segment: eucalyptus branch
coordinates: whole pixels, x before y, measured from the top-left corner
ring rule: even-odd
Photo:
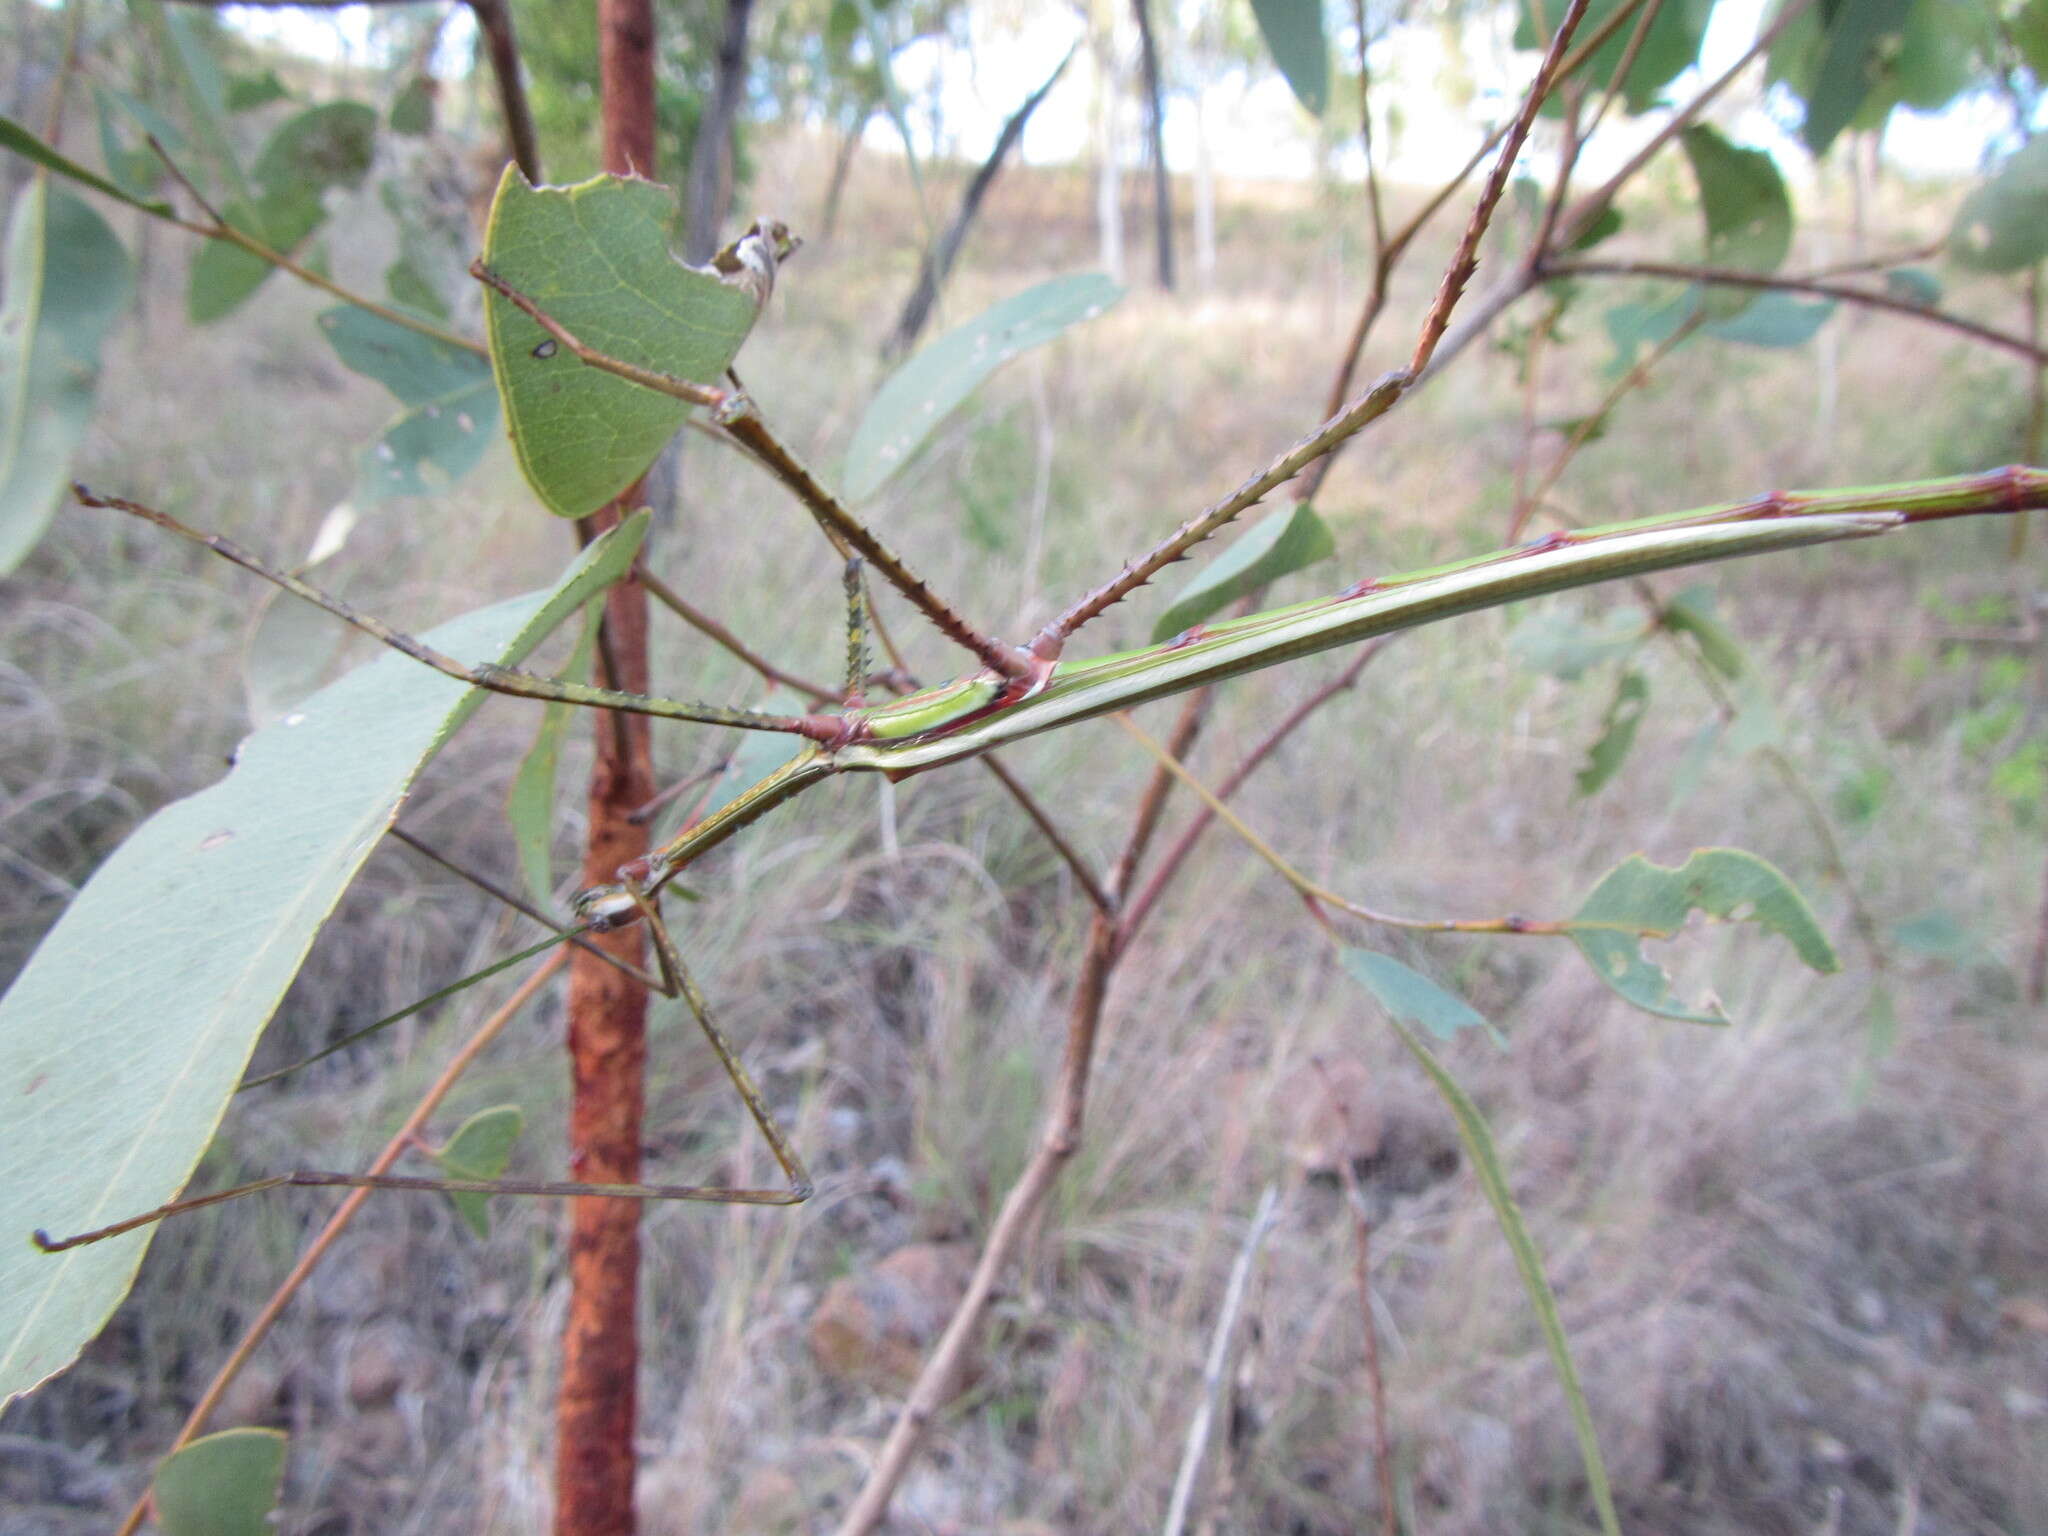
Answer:
[[[537,133],[524,83],[512,12],[507,0],[466,0],[485,42],[502,111],[512,160],[531,184],[539,185],[543,180]]]
[[[746,394],[680,378],[619,359],[588,345],[478,259],[469,268],[470,274],[519,309],[582,364],[660,394],[708,409],[714,422],[758,458],[790,490],[835,543],[841,541],[871,565],[942,633],[968,650],[999,676],[1015,680],[1032,677],[1037,667],[1029,656],[977,631],[841,504],[774,434]]]
[[[1698,265],[1637,260],[1576,259],[1567,261],[1544,261],[1538,268],[1538,278],[1615,277],[1652,278],[1765,291],[1804,293],[1892,313],[1936,325],[2019,356],[2037,366],[2048,366],[2048,349],[2027,339],[1953,314],[1885,293],[1814,277],[1765,273]]]

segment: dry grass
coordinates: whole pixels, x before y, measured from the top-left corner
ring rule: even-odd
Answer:
[[[1822,980],[1749,934],[1690,933],[1672,958],[1741,1020],[1722,1032],[1661,1023],[1623,1009],[1557,948],[1504,942],[1392,945],[1484,1006],[1513,1042],[1446,1052],[1491,1119],[1561,1295],[1629,1526],[1642,1532],[2014,1532],[2048,1529],[2048,1182],[2041,1179],[2048,1061],[2015,986],[2040,894],[2041,810],[1990,785],[1984,712],[2042,685],[1930,637],[1929,594],[1957,605],[2009,592],[2003,529],[1965,529],[1706,572],[1777,693],[1786,750],[1842,820],[1857,886],[1886,923],[1946,910],[1974,942],[1944,960],[1906,952],[1887,979],[1897,1039],[1872,1041],[1870,972],[1796,808],[1755,762],[1719,758],[1687,798],[1670,786],[1707,703],[1674,653],[1645,657],[1656,703],[1624,777],[1590,802],[1570,782],[1607,697],[1523,671],[1498,613],[1407,636],[1245,793],[1244,812],[1320,878],[1386,906],[1434,913],[1561,912],[1616,858],[1731,842],[1776,858],[1811,893],[1850,964]],[[1361,1529],[1375,1506],[1349,1230],[1335,1180],[1295,1157],[1327,1063],[1367,1085],[1377,1296],[1405,1528],[1431,1534],[1586,1529],[1575,1451],[1531,1316],[1439,1104],[1272,878],[1222,838],[1202,850],[1119,979],[1083,1147],[1004,1293],[971,1392],[941,1423],[896,1503],[902,1531],[1142,1530],[1162,1513],[1224,1276],[1259,1188],[1278,1179],[1287,1201],[1248,1308],[1250,1339],[1210,1512],[1218,1529],[1322,1533]],[[643,1445],[647,1532],[822,1530],[888,1425],[892,1396],[822,1372],[805,1334],[824,1289],[909,1242],[975,1240],[1029,1147],[1085,914],[1069,874],[972,771],[898,785],[837,784],[777,814],[703,869],[677,931],[822,1182],[799,1213],[659,1207],[648,1213]],[[1353,299],[1355,258],[1310,192],[1254,188],[1228,208],[1218,289],[1171,303],[1139,290],[1096,325],[1014,366],[881,501],[875,518],[941,586],[1018,630],[1312,421]],[[230,1419],[293,1430],[288,1532],[535,1531],[546,1526],[549,1363],[563,1302],[557,1207],[502,1200],[491,1239],[474,1242],[435,1201],[378,1200],[236,1389]],[[146,810],[209,779],[241,726],[236,660],[253,595],[242,577],[75,511],[5,600],[7,851],[48,878],[8,884],[0,941],[16,963],[72,882]],[[1892,320],[1850,323],[1832,343],[1836,405],[1817,414],[1816,358],[1703,350],[1633,403],[1559,487],[1572,510],[1606,520],[1792,484],[1982,467],[2010,455],[2017,372]],[[95,482],[164,501],[276,553],[302,548],[385,405],[318,350],[306,297],[275,283],[241,320],[193,335],[169,316],[179,256],[158,246],[152,321],[127,335],[85,464]],[[167,1226],[131,1303],[79,1366],[0,1425],[0,1532],[104,1529],[324,1202],[272,1196]],[[1334,476],[1323,499],[1343,552],[1299,593],[1491,542],[1506,516],[1520,406],[1511,362],[1486,353],[1398,414]],[[913,261],[892,168],[863,161],[836,241],[808,249],[747,356],[748,382],[799,445],[828,466],[850,432]],[[682,518],[661,539],[667,571],[790,664],[830,676],[839,632],[831,561],[804,562],[796,514],[746,465],[693,442]],[[374,860],[275,1026],[278,1059],[502,950],[514,929],[396,847]],[[446,503],[380,518],[350,548],[351,596],[411,625],[538,580],[565,547],[497,461]],[[364,1161],[481,1001],[238,1108],[207,1175]],[[1086,186],[1051,172],[1002,183],[950,301],[953,316],[1093,256]],[[648,1141],[677,1176],[759,1176],[768,1162],[683,1019],[660,1021]],[[494,703],[408,805],[407,825],[502,875],[510,865],[496,807],[532,717]],[[1114,849],[1144,762],[1112,725],[1023,745],[1013,761],[1098,861]],[[515,1099],[529,1111],[524,1167],[555,1166],[563,1112],[555,1010],[537,1009],[466,1086],[450,1114]],[[1198,763],[1215,776],[1340,661],[1327,658],[1226,689]],[[1597,396],[1602,349],[1591,312],[1551,367],[1542,416],[1571,416]],[[811,216],[825,159],[800,143],[764,152],[757,205]],[[751,694],[735,666],[677,637],[667,672],[709,698]],[[1434,277],[1423,255],[1379,340],[1393,358]],[[1104,622],[1102,648],[1143,638],[1152,605]],[[672,732],[679,773],[722,748]]]

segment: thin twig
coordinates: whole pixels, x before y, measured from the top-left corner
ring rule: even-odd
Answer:
[[[642,564],[636,568],[636,578],[651,597],[748,666],[770,684],[784,686],[805,695],[815,704],[832,704],[838,701],[838,692],[804,680],[775,666],[745,645],[734,632],[690,603]]]
[[[166,1458],[191,1442],[214,1412],[229,1385],[245,1366],[291,1300],[352,1221],[372,1190],[352,1189],[260,1311],[196,1403],[165,1454]],[[480,1053],[567,962],[567,952],[557,950],[468,1038],[365,1172],[372,1176],[383,1176],[415,1142],[424,1125]],[[146,1492],[128,1513],[116,1536],[132,1536],[150,1512],[151,1498]]]
[[[1254,1263],[1275,1220],[1279,1196],[1278,1185],[1266,1185],[1230,1274],[1204,1368],[1202,1396],[1188,1427],[1185,1449],[1161,1531],[1163,1536],[1181,1536],[1186,1526],[1206,1458],[1209,1441],[1216,1425],[1227,1420],[1223,1407],[1238,1339],[1238,1323],[1249,1288]]]
[[[1116,907],[1115,899],[1105,890],[1086,861],[1071,844],[1032,794],[994,754],[988,754],[979,760],[1009,792],[1074,874],[1084,892],[1099,911],[1112,915]]]
[[[1411,380],[1424,374],[1449,324],[1450,317],[1477,267],[1477,251],[1537,114],[1556,83],[1572,37],[1585,14],[1589,0],[1570,0],[1514,123],[1504,141],[1457,248],[1445,272],[1423,326],[1407,371]]]
[[[510,156],[530,184],[539,185],[543,180],[537,134],[523,79],[512,12],[505,0],[466,0],[485,42],[505,123]]]

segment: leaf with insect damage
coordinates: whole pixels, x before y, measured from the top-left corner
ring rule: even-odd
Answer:
[[[874,396],[849,445],[844,478],[847,497],[864,501],[904,466],[941,421],[993,372],[1022,352],[1050,341],[1073,324],[1097,316],[1120,299],[1124,290],[1104,274],[1086,273],[1052,279],[1001,302],[929,343],[894,373]]]
[[[483,694],[395,653],[348,673],[273,726],[245,738],[226,779],[151,816],[92,877],[0,1002],[0,1081],[10,1098],[0,1121],[0,1401],[31,1388],[70,1362],[128,1292],[152,1227],[50,1256],[29,1245],[32,1229],[73,1235],[155,1207],[177,1193],[210,1141],[262,1030],[343,891],[384,834],[418,773]],[[551,590],[503,602],[440,627],[427,641],[462,660],[512,662],[630,566],[646,527],[643,515],[588,548]]]
[[[1234,600],[1335,554],[1335,542],[1326,524],[1306,503],[1298,503],[1287,513],[1270,516],[1243,535],[1190,582],[1156,622],[1151,636],[1155,643],[1168,640],[1198,624]]]
[[[8,237],[4,305],[0,305],[0,576],[12,571],[44,533],[65,488],[71,457],[94,412],[102,342],[127,305],[132,288],[132,267],[126,251],[99,215],[71,193],[51,186],[47,175],[34,175],[17,194]]]
[[[1686,1022],[1717,1024],[1729,1022],[1718,1001],[1710,997],[1692,1007],[1674,997],[1666,972],[1641,952],[1644,937],[1667,939],[1677,934],[1693,909],[1715,919],[1755,922],[1785,939],[1802,961],[1820,974],[1838,970],[1838,957],[1799,892],[1779,870],[1755,855],[1734,848],[1697,849],[1680,868],[1660,866],[1636,854],[1605,875],[1571,921],[1571,936],[1598,978],[1627,1001],[1651,1013]]]
[[[686,381],[717,387],[755,321],[756,305],[742,290],[683,263],[669,249],[666,232],[675,208],[669,190],[650,182],[606,175],[569,187],[534,187],[508,165],[494,199],[483,260],[490,269],[586,346],[617,360]],[[515,452],[530,485],[549,510],[566,517],[581,517],[604,505],[644,473],[693,408],[688,403],[585,365],[500,293],[488,292],[486,316],[490,353]]]
[[[318,316],[321,329],[345,366],[384,385],[408,409],[393,421],[360,453],[354,499],[366,508],[393,496],[438,494],[470,471],[495,439],[499,418],[498,396],[488,361],[475,353],[351,305],[337,305]]]
[[[162,1536],[272,1536],[276,1528],[272,1519],[282,1486],[287,1439],[283,1431],[243,1426],[196,1439],[167,1458],[158,1469],[150,1489]]]
[[[524,1124],[524,1113],[517,1105],[503,1105],[480,1111],[468,1118],[434,1155],[446,1176],[453,1180],[486,1181],[501,1179]],[[446,1196],[457,1212],[479,1239],[488,1238],[490,1230],[487,1195],[471,1191],[449,1191]]]

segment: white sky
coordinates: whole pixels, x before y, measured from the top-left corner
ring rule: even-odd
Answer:
[[[978,160],[990,149],[1005,117],[1047,76],[1081,29],[1073,9],[1042,5],[1035,20],[994,22],[989,6],[971,11],[972,45],[965,51],[927,39],[898,53],[894,71],[921,137],[930,134],[935,108],[951,152]],[[1410,90],[1401,95],[1402,133],[1381,132],[1378,147],[1391,178],[1417,184],[1440,182],[1462,165],[1491,121],[1509,112],[1536,58],[1508,46],[1509,22],[1503,13],[1467,29],[1462,52],[1477,95],[1470,109],[1456,110],[1435,90]],[[1202,94],[1201,124],[1217,174],[1234,179],[1304,179],[1315,174],[1315,127],[1274,69],[1229,70]],[[1884,142],[1889,162],[1910,174],[1966,175],[2010,124],[2003,105],[1979,95],[1935,115],[1899,111]],[[230,7],[222,14],[247,34],[316,56],[366,61],[371,53],[369,7],[320,12]],[[1061,164],[1094,158],[1095,60],[1084,52],[1033,118],[1020,151],[1029,163]],[[1765,0],[1720,0],[1703,47],[1700,69],[1675,80],[1668,93],[1682,99],[1688,87],[1727,68],[1754,38]],[[1450,61],[1434,24],[1403,29],[1375,49],[1375,74],[1384,80],[1437,81]],[[1803,181],[1811,169],[1804,149],[1759,109],[1754,83],[1726,99],[1749,105],[1716,118],[1740,142],[1771,149],[1787,176]],[[1190,89],[1175,89],[1175,56],[1169,49],[1166,159],[1176,173],[1192,172],[1198,156],[1197,104]],[[1656,128],[1653,117],[1607,125],[1582,165],[1589,179],[1614,168]],[[444,30],[438,65],[451,74],[467,66],[475,33],[468,11],[457,9]],[[1142,161],[1141,118],[1134,90],[1127,89],[1119,119],[1120,159],[1129,167]],[[867,137],[882,152],[901,151],[894,125],[878,115]],[[1363,168],[1353,134],[1333,162],[1339,174],[1356,178]],[[1128,83],[1136,82],[1136,39],[1119,36]],[[1127,10],[1114,10],[1125,33],[1133,31]]]

